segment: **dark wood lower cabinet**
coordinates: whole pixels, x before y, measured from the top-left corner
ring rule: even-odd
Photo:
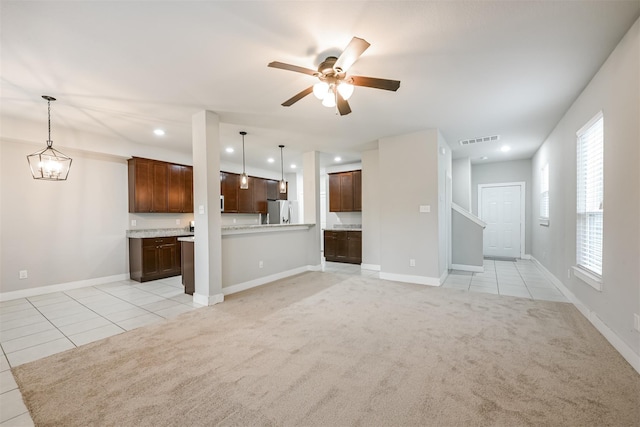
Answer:
[[[361,264],[362,256],[361,231],[326,230],[324,232],[324,256],[327,261]]]
[[[195,288],[195,273],[194,250],[194,242],[187,242],[183,241],[181,244],[181,252],[182,274],[182,282],[185,288],[185,294],[193,295]]]
[[[177,241],[177,237],[163,237],[159,238],[129,238],[129,254],[130,278],[135,281],[142,282],[180,275],[181,273],[181,261],[180,242]]]

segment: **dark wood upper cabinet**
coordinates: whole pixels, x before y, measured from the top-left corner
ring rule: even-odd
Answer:
[[[240,189],[238,180],[238,213],[253,213],[255,212],[254,208],[253,189],[255,179],[253,177],[249,177],[247,189]]]
[[[134,158],[128,161],[129,202],[129,212],[151,212],[152,206],[152,192],[153,180],[152,176],[153,172],[152,168],[153,161],[145,159]]]
[[[221,195],[224,196],[224,208],[223,213],[238,213],[239,209],[238,201],[239,187],[240,182],[238,174],[224,172],[220,172],[221,188]]]
[[[353,171],[353,211],[362,211],[362,175],[361,170]]]
[[[329,174],[329,206],[331,212],[346,212],[361,211],[361,171],[344,172]]]
[[[129,212],[136,213],[166,213],[193,212],[193,176],[192,167],[136,157],[128,160],[129,198]]]
[[[267,214],[267,198],[268,184],[267,180],[262,178],[252,177],[250,181],[254,184],[250,189],[253,193],[254,212],[258,213]]]
[[[268,181],[267,179],[267,200],[278,200],[280,195],[279,190],[279,182],[276,180],[269,179]]]

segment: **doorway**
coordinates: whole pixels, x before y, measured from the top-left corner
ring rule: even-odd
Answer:
[[[525,183],[520,181],[515,183],[483,184],[478,185],[478,215],[487,225],[484,231],[483,256],[515,258],[524,258],[525,228]]]

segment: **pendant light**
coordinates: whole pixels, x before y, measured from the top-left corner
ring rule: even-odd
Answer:
[[[245,166],[245,149],[244,138],[247,133],[246,131],[241,131],[239,132],[242,137],[242,141],[243,163],[243,171],[240,178],[240,189],[248,189],[248,185],[249,179],[247,173],[246,175]]]
[[[284,145],[279,145],[279,147],[281,151],[281,180],[279,183],[279,192],[284,195],[287,191],[287,184],[284,178],[283,167],[283,151]]]
[[[27,156],[27,158],[32,175],[34,179],[43,180],[62,181],[66,180],[73,160],[59,151],[52,148],[53,142],[51,139],[50,102],[57,100],[51,96],[43,95],[42,98],[47,100],[48,108],[48,140],[46,141],[47,147],[44,149]]]

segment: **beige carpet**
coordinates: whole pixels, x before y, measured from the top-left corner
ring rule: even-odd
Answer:
[[[640,424],[640,377],[572,305],[465,292],[326,273],[306,273],[228,297],[223,304],[196,310],[161,324],[138,329],[15,368],[14,373],[36,425],[71,426],[313,425],[318,426],[448,426],[463,425],[636,426]]]

